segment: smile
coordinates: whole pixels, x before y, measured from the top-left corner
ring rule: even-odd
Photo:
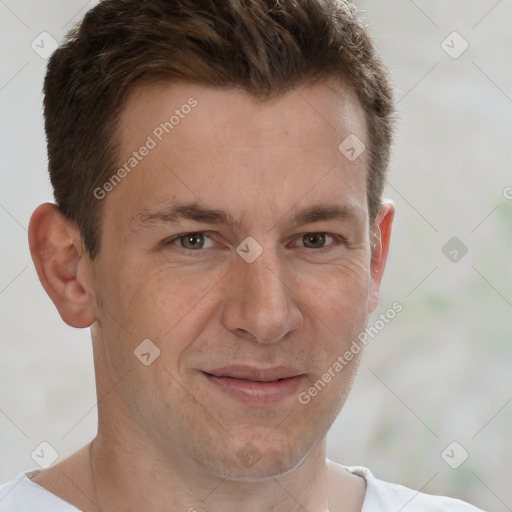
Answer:
[[[296,393],[297,389],[304,378],[305,374],[291,368],[277,368],[262,370],[246,367],[227,367],[203,373],[212,384],[223,393],[247,404],[260,405],[276,403]]]

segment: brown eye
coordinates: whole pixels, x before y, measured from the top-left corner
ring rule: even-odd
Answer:
[[[312,248],[321,248],[325,246],[328,237],[333,238],[323,233],[310,233],[303,235],[302,239],[305,247]]]
[[[207,249],[215,246],[215,242],[213,241],[211,237],[204,233],[200,232],[193,232],[177,236],[167,243],[177,245],[180,247],[189,250],[194,250]]]
[[[178,240],[180,240],[180,245],[184,248],[193,250],[195,249],[199,249],[203,248],[205,240],[204,239],[204,235],[200,234],[188,234],[180,237]]]

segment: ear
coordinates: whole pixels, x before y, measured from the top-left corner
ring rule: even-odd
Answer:
[[[368,309],[370,313],[377,307],[379,298],[380,285],[384,271],[388,253],[393,220],[395,211],[394,203],[390,200],[384,200],[379,211],[371,232],[371,271],[370,290],[368,304]]]
[[[29,245],[34,264],[41,283],[43,287],[55,305],[62,319],[70,326],[80,328],[89,327],[95,320],[94,302],[86,271],[81,268],[87,263],[81,260],[83,256],[88,259],[82,249],[82,242],[79,230],[74,223],[65,217],[55,204],[46,203],[41,205],[33,212],[29,225]]]

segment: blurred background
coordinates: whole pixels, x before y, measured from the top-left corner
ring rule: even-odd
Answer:
[[[512,47],[512,4],[510,0],[404,0],[370,1],[357,2],[391,71],[399,109],[399,122],[386,195],[394,201],[397,211],[387,271],[384,278],[380,306],[369,321],[379,333],[370,339],[355,387],[328,437],[328,456],[342,464],[368,466],[378,477],[432,493],[447,494],[467,500],[486,510],[512,511],[512,434],[512,256],[512,75],[509,52]],[[64,35],[94,3],[81,0],[0,0],[0,231],[2,235],[0,253],[0,483],[38,466],[30,456],[43,440],[53,445],[61,460],[91,440],[95,436],[97,415],[90,332],[66,327],[38,281],[28,250],[27,227],[31,213],[39,203],[52,200],[47,164],[41,102],[41,91],[47,57]],[[375,322],[397,301],[404,307],[383,327]]]

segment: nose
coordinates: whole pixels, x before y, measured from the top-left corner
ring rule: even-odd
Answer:
[[[247,263],[240,258],[236,263],[236,271],[231,274],[231,278],[228,285],[229,289],[222,316],[224,326],[239,337],[260,343],[273,343],[281,340],[289,333],[300,326],[303,321],[302,313],[298,306],[295,293],[291,284],[286,282],[284,268],[278,257],[269,255],[267,250],[258,259],[251,263]]]

